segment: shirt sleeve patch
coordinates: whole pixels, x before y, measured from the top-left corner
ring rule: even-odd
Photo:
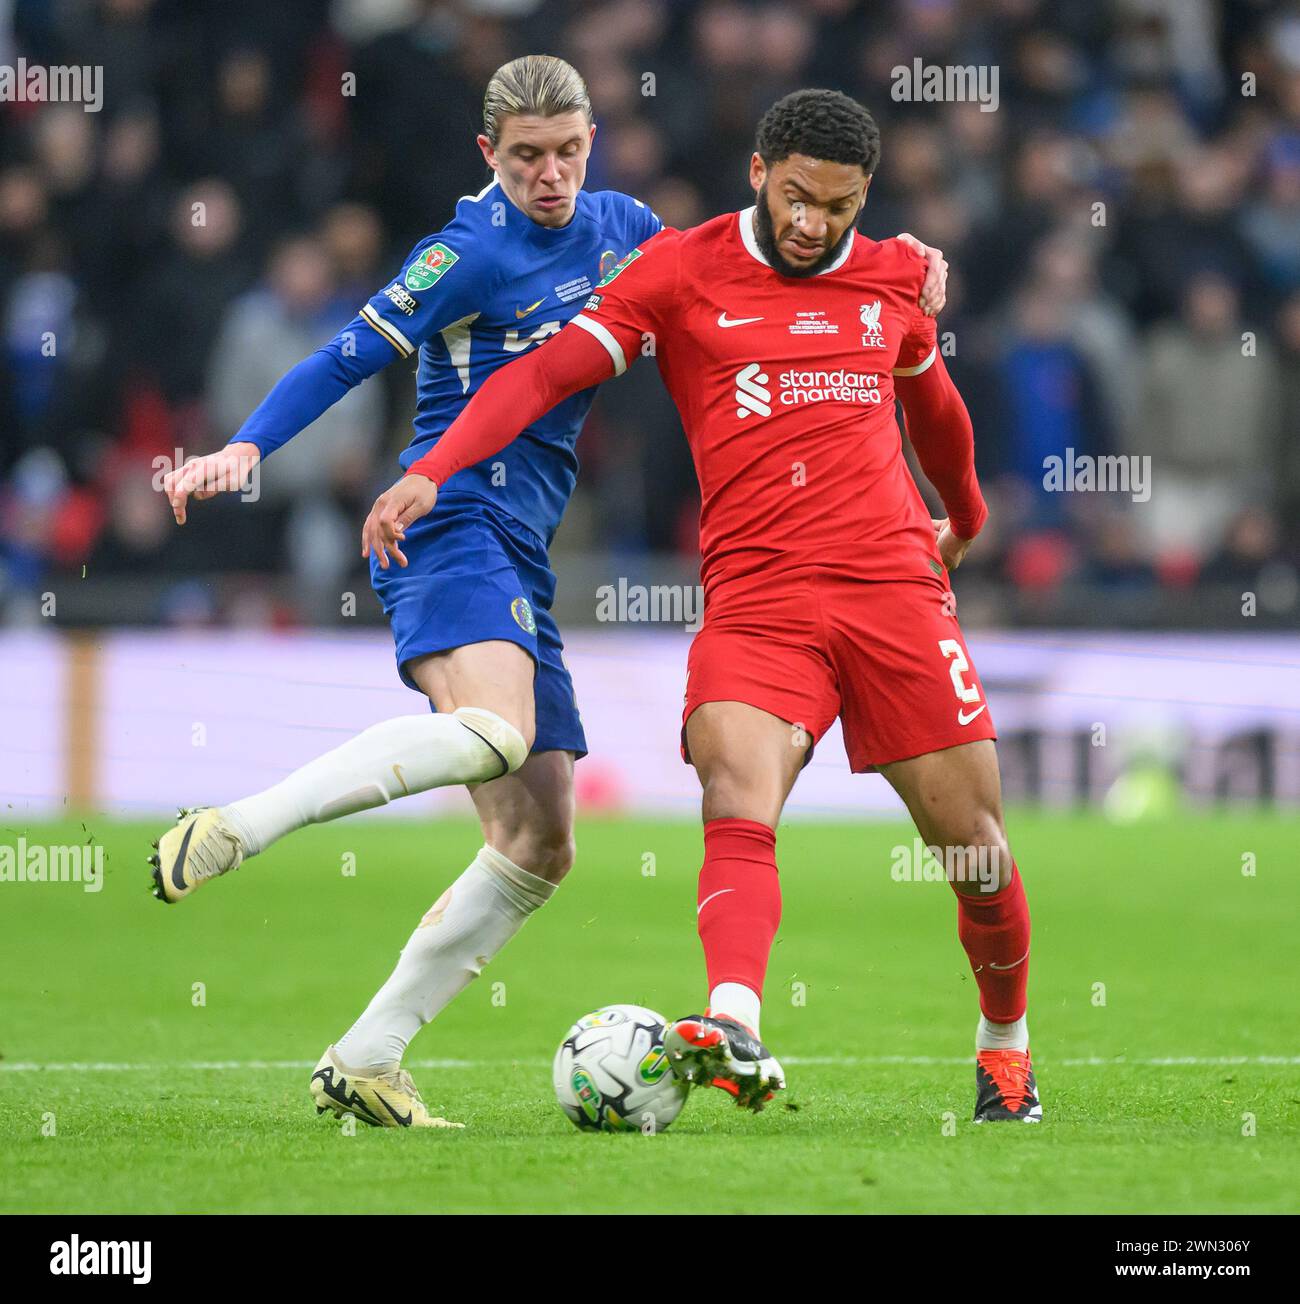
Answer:
[[[636,260],[642,256],[642,250],[638,248],[633,250],[611,268],[599,282],[596,288],[600,289],[608,285]]]
[[[404,278],[406,289],[414,291],[422,291],[430,288],[459,260],[459,256],[443,242],[435,242],[418,258],[408,266]]]

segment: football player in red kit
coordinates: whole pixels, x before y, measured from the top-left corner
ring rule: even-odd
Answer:
[[[653,355],[681,416],[700,482],[704,623],[689,653],[682,750],[702,783],[705,856],[696,900],[710,988],[706,1011],[671,1024],[665,1049],[680,1076],[726,1088],[742,1106],[759,1110],[784,1084],[783,1070],[759,1038],[760,999],[781,908],[774,835],[785,800],[816,742],[838,715],[852,770],[882,772],[905,803],[924,842],[942,856],[958,904],[958,933],[979,986],[975,1122],[1041,1119],[1025,1016],[1030,926],[1024,890],[1006,840],[992,719],[957,621],[947,574],[958,566],[988,515],[975,475],[971,423],[936,346],[935,324],[916,307],[927,266],[905,244],[868,240],[854,230],[880,154],[879,131],[867,110],[839,92],[807,89],[782,98],[763,116],[749,170],[757,204],[685,231],[664,230],[629,255],[597,287],[579,315],[548,344],[495,373],[432,449],[373,508],[363,532],[363,548],[400,554],[404,527],[433,508],[439,486],[458,470],[498,451],[522,428],[569,394],[619,374],[639,355]],[[920,465],[944,502],[946,519],[932,521],[904,460],[893,407],[898,397]]]

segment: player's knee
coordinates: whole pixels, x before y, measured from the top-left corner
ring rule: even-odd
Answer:
[[[571,869],[576,855],[576,844],[571,823],[537,825],[533,823],[513,828],[499,824],[487,830],[489,844],[529,873],[553,883],[559,883]]]
[[[990,811],[983,821],[983,831],[980,843],[988,868],[989,881],[993,882],[992,873],[996,870],[997,890],[1008,886],[1012,880],[1013,865],[1011,852],[1004,828],[1000,819]]]
[[[951,876],[955,890],[979,893],[992,893],[1010,885],[1013,870],[1011,852],[1001,820],[992,810],[980,812],[975,818],[972,830],[965,841],[950,851],[955,863],[960,861],[960,869]]]
[[[729,768],[715,768],[702,778],[702,813],[704,821],[727,818],[752,820],[773,825],[782,805],[782,796],[775,785],[764,781],[756,776],[747,776]]]
[[[532,719],[521,719],[517,725],[492,711],[473,707],[460,707],[453,714],[468,728],[479,736],[501,759],[506,766],[505,773],[512,773],[520,768],[530,752],[535,736],[535,725]]]

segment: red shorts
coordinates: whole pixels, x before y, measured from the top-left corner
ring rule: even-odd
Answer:
[[[709,594],[702,627],[690,647],[683,725],[683,758],[690,762],[685,746],[685,721],[701,703],[740,700],[802,727],[815,743],[839,715],[850,767],[855,772],[996,735],[983,691],[955,617],[955,602],[944,579],[868,580],[820,568],[807,567],[773,576],[751,575],[719,585]]]

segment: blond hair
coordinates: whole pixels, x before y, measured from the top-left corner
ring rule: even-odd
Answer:
[[[498,145],[505,118],[512,116],[530,115],[549,117],[572,112],[582,112],[589,123],[593,120],[590,99],[585,82],[575,68],[564,60],[552,55],[526,55],[504,64],[491,77],[484,96],[483,131],[494,147]]]

